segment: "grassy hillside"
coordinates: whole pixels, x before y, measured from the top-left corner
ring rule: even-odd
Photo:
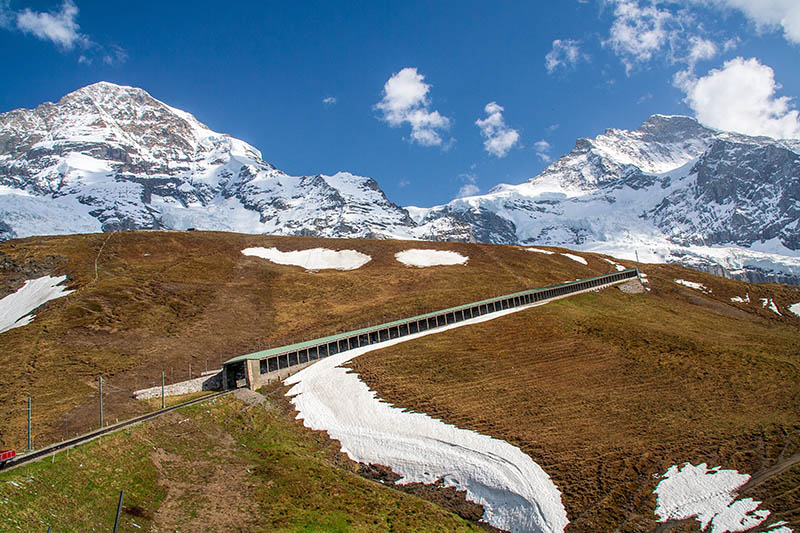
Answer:
[[[119,490],[126,490],[120,531],[262,531],[266,532],[425,531],[477,531],[482,529],[466,522],[428,502],[366,480],[349,471],[328,439],[299,426],[279,405],[246,404],[230,396],[170,413],[146,424],[101,439],[43,461],[0,474],[0,530],[47,531],[109,531],[114,522]]]
[[[75,293],[44,305],[33,324],[0,334],[0,446],[24,445],[26,395],[33,396],[34,433],[39,446],[98,424],[97,377],[103,375],[105,420],[127,417],[143,408],[129,399],[132,390],[160,384],[160,372],[165,370],[168,383],[189,378],[189,364],[194,375],[233,356],[297,340],[349,330],[371,322],[379,322],[537,286],[613,271],[612,264],[590,256],[588,267],[560,255],[547,256],[513,247],[471,244],[293,238],[198,232],[140,232],[33,238],[0,243],[0,277],[5,294],[17,289],[25,279],[47,274],[67,274]],[[284,251],[317,247],[357,250],[374,258],[357,271],[309,273],[298,267],[280,266],[262,259],[241,255],[241,249],[254,246],[277,247]],[[411,246],[455,250],[471,257],[467,265],[422,269],[406,267],[394,259],[394,254]]]
[[[757,475],[776,465],[795,465],[753,487],[744,494],[762,501],[774,519],[800,525],[800,357],[800,331],[773,312],[764,313],[758,297],[797,298],[794,289],[748,285],[670,266],[649,266],[651,293],[629,296],[615,289],[574,297],[467,328],[462,328],[374,352],[353,360],[352,366],[381,398],[408,409],[424,412],[450,423],[504,439],[520,447],[549,473],[561,490],[573,531],[653,531],[656,477],[673,464],[705,462]],[[674,278],[700,282],[712,290],[709,295],[674,283]],[[730,297],[748,293],[753,304],[731,303]]]
[[[358,358],[352,364],[385,400],[515,443],[541,464],[562,490],[573,530],[645,531],[654,528],[654,476],[675,463],[703,461],[755,474],[791,458],[800,445],[800,319],[785,310],[800,299],[798,287],[738,283],[678,267],[647,265],[652,292],[630,296],[614,289],[572,298],[477,325],[412,341]],[[44,305],[30,325],[0,334],[0,446],[24,446],[26,395],[33,397],[35,443],[41,445],[98,425],[97,376],[104,376],[106,421],[151,408],[130,398],[131,390],[159,383],[162,369],[170,382],[186,378],[235,355],[515,291],[615,271],[600,255],[584,254],[586,266],[560,254],[544,255],[517,247],[474,244],[296,238],[196,232],[139,232],[35,238],[0,243],[0,277],[3,295],[18,289],[24,280],[46,274],[66,274],[75,293]],[[204,501],[191,486],[209,481],[198,477],[172,487],[186,491],[185,502],[165,503],[164,491],[154,490],[166,477],[180,482],[184,465],[168,475],[159,470],[170,461],[148,451],[148,443],[181,456],[168,441],[184,434],[178,425],[141,429],[144,440],[128,439],[110,448],[130,455],[142,479],[130,479],[131,473],[99,470],[96,479],[120,477],[123,485],[149,487],[141,509],[175,509],[175,520],[189,520],[179,506]],[[241,518],[265,503],[256,493],[269,477],[253,481],[248,470],[261,456],[240,457],[232,451],[260,437],[236,432],[270,425],[268,418],[251,423],[240,417],[241,407],[224,406],[206,422],[197,409],[188,417],[207,442],[228,442],[230,454],[205,451],[201,461],[237,463],[240,487],[253,483],[242,503]],[[373,259],[359,270],[311,272],[240,254],[243,247],[274,246],[284,251],[317,247],[359,250]],[[800,470],[794,465],[751,489],[779,519],[798,521]],[[468,265],[416,269],[395,262],[394,253],[414,247],[454,250],[470,257]],[[307,498],[325,498],[334,489],[323,483],[308,487],[282,476],[291,486],[269,490],[313,492]],[[363,519],[380,511],[350,494],[344,503]],[[12,518],[47,522],[47,506],[35,505]],[[84,497],[99,510],[114,506],[115,492]],[[306,441],[284,436],[280,454],[309,447]],[[707,294],[675,283],[675,278],[701,282],[711,289]],[[761,306],[760,298],[773,298],[783,316]],[[275,521],[278,513],[271,507],[257,515]],[[747,295],[751,303],[733,303],[730,297]],[[348,527],[333,517],[330,528]],[[62,502],[58,517],[72,507]],[[46,482],[36,490],[49,495]]]

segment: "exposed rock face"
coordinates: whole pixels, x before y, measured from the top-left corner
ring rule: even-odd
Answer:
[[[654,115],[635,131],[611,129],[593,139],[579,139],[572,150],[535,177],[519,185],[497,185],[485,195],[463,198],[432,208],[402,208],[391,202],[373,179],[341,172],[331,176],[289,176],[263,160],[260,152],[243,141],[210,130],[191,115],[160,102],[141,89],[101,82],[73,92],[57,102],[0,114],[0,239],[32,235],[144,229],[202,229],[271,234],[473,241],[509,244],[551,244],[633,258],[637,251],[642,261],[676,262],[749,280],[800,280],[800,141],[757,138],[710,130],[689,117]]]

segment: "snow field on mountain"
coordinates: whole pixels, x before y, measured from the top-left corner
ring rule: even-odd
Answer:
[[[327,431],[332,439],[340,440],[342,449],[353,461],[386,465],[402,476],[400,483],[433,483],[441,479],[445,486],[465,490],[467,499],[483,506],[485,511],[482,519],[495,527],[515,532],[529,531],[562,532],[569,522],[561,500],[561,493],[543,469],[520,450],[504,441],[450,425],[424,414],[405,411],[379,399],[358,376],[342,366],[352,359],[371,351],[439,332],[490,320],[540,304],[533,304],[471,319],[444,327],[341,353],[319,361],[285,380],[291,387],[287,393],[298,412],[297,416],[310,429]]]
[[[750,479],[749,475],[717,467],[709,469],[705,463],[694,466],[686,462],[682,468],[674,465],[667,470],[654,492],[657,497],[657,506],[655,512],[659,517],[658,521],[681,520],[693,518],[701,523],[701,529],[705,531],[710,526],[710,533],[720,533],[745,531],[764,522],[770,514],[770,510],[758,509],[761,502],[748,498],[737,499],[736,491]],[[771,527],[778,527],[783,524],[777,523]]]
[[[0,333],[29,324],[35,317],[31,312],[48,301],[68,295],[74,291],[65,289],[61,284],[66,280],[66,276],[53,277],[45,276],[31,280],[27,280],[21,288],[0,300]]]
[[[254,247],[245,249],[240,252],[245,255],[263,258],[277,264],[299,266],[309,271],[315,271],[327,269],[344,270],[356,270],[371,260],[371,256],[352,250],[343,250],[337,251],[324,248],[320,248],[283,252],[275,248]]]
[[[800,303],[791,304],[788,308],[789,311],[799,317],[800,317]]]
[[[408,266],[419,267],[426,267],[446,265],[463,265],[468,261],[469,257],[460,254],[456,252],[450,251],[423,249],[410,249],[395,253],[396,260]]]
[[[562,253],[560,254],[571,259],[579,263],[586,265],[588,265],[588,264],[585,258],[573,254],[567,253]]]
[[[712,292],[712,290],[706,287],[701,283],[688,281],[681,279],[674,279],[675,283],[697,290],[704,293],[708,294]]]
[[[739,296],[731,297],[730,300],[731,302],[742,303],[750,303],[750,300],[749,293],[746,293],[746,296],[743,298]]]

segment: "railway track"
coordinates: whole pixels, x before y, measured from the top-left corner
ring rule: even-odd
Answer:
[[[56,453],[90,441],[101,436],[147,421],[178,409],[207,401],[233,392],[231,389],[206,396],[139,416],[134,418],[98,429],[90,432],[31,452],[18,455],[13,459],[0,466],[0,471],[6,471],[49,456]]]

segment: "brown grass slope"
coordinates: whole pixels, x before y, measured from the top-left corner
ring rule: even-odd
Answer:
[[[588,267],[559,255],[547,256],[512,247],[470,244],[294,238],[199,232],[136,232],[33,238],[0,243],[0,276],[4,295],[18,289],[24,280],[46,274],[67,274],[75,293],[42,306],[34,323],[0,334],[0,445],[20,447],[25,441],[25,396],[32,395],[35,443],[39,446],[98,424],[97,377],[104,376],[105,421],[129,416],[143,407],[129,398],[131,390],[159,384],[161,370],[166,372],[168,383],[188,378],[190,363],[194,375],[233,356],[292,341],[326,335],[374,323],[520,290],[614,270],[609,263],[590,256]],[[358,250],[372,256],[372,261],[356,271],[309,273],[298,267],[276,265],[266,260],[242,255],[241,249],[252,246],[277,247],[284,251],[317,247]],[[395,260],[394,253],[411,247],[456,250],[470,257],[468,265],[422,269],[406,267]]]
[[[407,343],[356,359],[354,365],[385,399],[512,442],[528,453],[550,473],[562,491],[574,530],[642,530],[652,526],[654,474],[677,462],[702,460],[755,473],[793,455],[800,440],[798,318],[785,312],[786,305],[800,301],[800,292],[792,286],[741,284],[673,266],[646,266],[654,290],[646,295],[628,296],[614,290],[573,298],[482,324]],[[34,431],[38,446],[97,424],[97,376],[104,376],[106,421],[145,409],[129,397],[132,389],[157,384],[164,369],[170,382],[187,378],[190,363],[194,373],[235,355],[520,290],[613,271],[614,267],[600,257],[587,253],[588,267],[559,254],[545,255],[514,247],[475,244],[297,238],[197,232],[136,232],[115,234],[33,238],[0,243],[0,265],[4,294],[17,289],[25,279],[45,274],[67,274],[75,293],[42,306],[32,324],[0,334],[0,445],[19,447],[24,442],[26,394],[34,398]],[[311,273],[240,254],[242,248],[273,245],[284,251],[317,247],[354,249],[372,256],[372,261],[356,271]],[[799,472],[795,466],[752,489],[779,516],[797,520]],[[411,247],[453,250],[471,257],[467,265],[417,269],[395,262],[394,253]],[[709,296],[675,284],[675,277],[702,282],[714,290]],[[772,297],[785,315],[781,317],[760,306],[759,297]],[[729,297],[748,294],[752,304],[733,304]]]
[[[781,309],[799,299],[795,288],[743,284],[676,267],[648,265],[651,293],[629,296],[615,289],[571,298],[467,328],[462,328],[367,354],[354,360],[351,365],[383,399],[408,409],[424,412],[453,424],[506,440],[520,447],[547,471],[562,491],[573,531],[652,531],[656,526],[654,489],[661,473],[674,464],[706,462],[752,474],[766,473],[765,479],[744,494],[762,501],[774,519],[800,526],[800,386],[800,337],[796,324],[762,308],[759,297],[774,297]],[[676,277],[703,283],[713,291],[709,295],[675,284]],[[729,297],[749,293],[752,304],[732,304]],[[769,468],[792,466],[774,476]],[[697,521],[682,526],[697,531]]]

